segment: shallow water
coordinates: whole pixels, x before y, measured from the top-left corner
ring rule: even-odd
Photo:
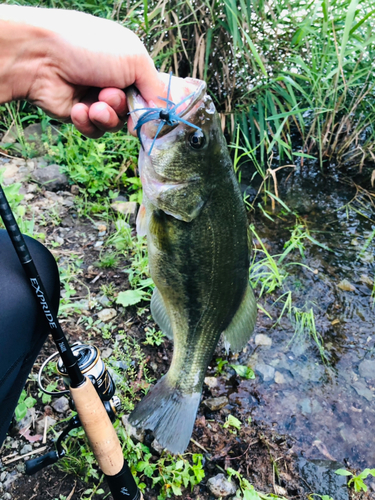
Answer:
[[[255,333],[246,351],[238,359],[238,363],[250,365],[257,375],[255,380],[243,380],[237,388],[230,390],[230,401],[239,406],[243,413],[272,425],[278,433],[290,435],[295,441],[294,450],[307,458],[330,458],[359,468],[375,466],[374,430],[375,426],[375,313],[372,291],[374,276],[374,239],[365,251],[360,255],[367,239],[375,227],[375,215],[366,196],[356,192],[354,188],[346,184],[325,178],[319,172],[311,173],[307,171],[293,177],[279,187],[281,199],[302,218],[314,238],[332,250],[328,251],[307,241],[304,260],[295,249],[288,260],[305,264],[312,269],[289,265],[285,288],[293,291],[294,302],[298,307],[313,308],[317,330],[323,338],[328,359],[324,364],[311,337],[302,335],[293,337],[294,329],[292,323],[285,316],[276,327],[272,327],[281,309],[281,304],[272,305],[276,295],[265,295],[261,303],[273,316],[273,321],[260,311]],[[258,213],[255,224],[257,232],[272,255],[281,253],[285,242],[290,236],[289,229],[296,223],[296,217],[283,211],[273,222]],[[352,286],[352,291],[344,291],[337,286],[345,278]]]

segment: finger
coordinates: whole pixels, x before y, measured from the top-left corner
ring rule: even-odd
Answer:
[[[71,119],[76,128],[84,135],[90,138],[98,138],[102,136],[104,132],[103,132],[96,127],[94,123],[92,123],[89,117],[89,108],[86,104],[82,103],[77,103],[72,107],[71,114]]]
[[[98,100],[107,103],[116,113],[120,117],[125,117],[128,111],[125,93],[121,90],[117,88],[105,88],[100,92],[98,96]]]
[[[104,131],[115,132],[119,130],[123,127],[124,120],[120,119],[112,107],[105,102],[96,102],[90,106],[89,111],[89,118],[92,123],[100,130]]]

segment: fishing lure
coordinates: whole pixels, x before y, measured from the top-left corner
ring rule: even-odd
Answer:
[[[177,104],[169,99],[172,76],[172,72],[171,71],[168,87],[167,98],[163,98],[159,97],[159,99],[166,102],[166,107],[162,108],[158,107],[154,108],[142,108],[130,112],[134,112],[145,111],[136,124],[135,129],[137,131],[137,135],[143,148],[140,132],[143,125],[152,120],[160,120],[156,133],[148,153],[150,155],[157,137],[164,126],[173,126],[180,122],[190,126],[200,131],[201,131],[201,128],[185,120],[181,117],[183,110],[179,113],[176,112],[179,106],[192,97],[194,93],[190,94]]]

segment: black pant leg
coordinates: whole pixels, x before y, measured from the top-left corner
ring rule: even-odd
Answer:
[[[21,392],[35,360],[49,332],[44,316],[31,289],[29,282],[6,231],[0,229],[0,446],[4,439]],[[59,277],[56,263],[52,255],[42,244],[31,238],[25,237],[26,242],[44,285],[50,298],[53,309],[57,312],[59,300]]]

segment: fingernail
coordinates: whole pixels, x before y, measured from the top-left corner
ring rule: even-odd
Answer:
[[[105,124],[107,124],[110,120],[110,111],[109,113],[108,109],[103,109],[100,114],[100,121]]]

